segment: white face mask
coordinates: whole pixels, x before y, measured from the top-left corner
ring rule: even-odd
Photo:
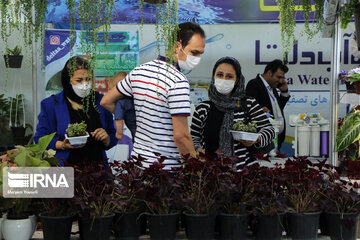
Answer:
[[[357,43],[355,39],[352,39],[350,42],[351,53],[355,56],[353,57],[360,58],[360,51],[358,50]]]
[[[84,82],[76,85],[72,85],[72,87],[74,91],[76,94],[77,95],[82,98],[86,97],[90,92],[92,84],[90,83],[92,82]]]
[[[191,55],[186,54],[183,49],[181,49],[184,53],[186,56],[186,61],[181,61],[183,60],[178,59],[178,62],[179,66],[182,70],[189,71],[195,68],[200,62],[200,57],[196,57]]]
[[[226,95],[230,93],[233,89],[235,84],[235,80],[227,80],[223,79],[215,78],[214,84],[216,88],[217,91],[221,94]]]

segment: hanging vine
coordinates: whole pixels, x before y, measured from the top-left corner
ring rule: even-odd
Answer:
[[[303,12],[304,24],[305,29],[304,32],[310,41],[322,28],[324,23],[323,15],[324,5],[324,0],[313,0],[314,5],[311,4],[312,0],[276,0],[280,12],[279,21],[281,29],[281,37],[283,49],[284,56],[290,51],[292,47],[296,42],[295,30],[296,22],[296,16],[297,12]],[[313,20],[311,24],[311,16]]]
[[[8,38],[13,34],[14,30],[18,30],[23,36],[24,42],[26,47],[31,47],[33,40],[37,41],[40,39],[42,39],[45,27],[45,19],[47,11],[47,0],[0,0],[1,6],[0,12],[1,14],[1,39],[4,43],[6,48],[8,45]]]
[[[90,63],[89,74],[93,74],[96,64],[96,57],[102,52],[108,51],[108,45],[110,26],[113,15],[114,17],[115,9],[114,0],[67,0],[67,6],[69,13],[70,34],[76,34],[76,30],[77,26],[80,26],[81,36],[80,48],[82,53]],[[91,97],[84,98],[83,106],[86,113],[88,112],[90,100],[96,109],[95,98],[95,92],[94,90],[90,92]],[[76,69],[76,66],[72,64],[70,68],[72,72]],[[103,47],[100,47],[99,42],[103,43]],[[92,78],[93,86],[94,84],[94,78]]]
[[[351,0],[344,4],[341,10],[341,20],[340,18],[341,24],[341,28],[346,29],[348,24],[350,23],[353,17],[353,16],[355,9],[355,5],[360,1],[356,0]]]

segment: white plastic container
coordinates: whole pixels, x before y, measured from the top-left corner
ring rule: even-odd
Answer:
[[[301,126],[299,127],[298,128],[298,140],[297,138],[298,146],[298,156],[309,156],[310,150],[310,135],[311,131],[310,126]]]
[[[257,140],[260,135],[259,133],[255,133],[239,131],[231,130],[230,131],[232,134],[234,139],[237,140],[255,141]]]
[[[89,136],[88,132],[87,135],[83,136],[73,137],[68,137],[66,133],[65,135],[65,139],[68,139],[70,143],[71,146],[77,146],[85,144],[87,141],[87,139]]]
[[[311,130],[310,145],[310,156],[316,157],[320,156],[320,126],[318,125],[313,125],[315,126],[311,126]]]

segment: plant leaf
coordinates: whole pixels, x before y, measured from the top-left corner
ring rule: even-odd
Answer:
[[[345,121],[344,119],[344,124],[339,135],[337,136],[336,147],[335,151],[339,152],[345,149],[351,144],[355,141],[359,139],[360,129],[360,119],[354,119],[352,116],[349,120],[349,124],[347,122],[345,126]],[[353,121],[351,125],[350,121]],[[358,115],[360,114],[355,114]]]
[[[39,143],[38,144],[40,148],[39,150],[41,151],[45,151],[47,147],[53,138],[55,134],[55,131],[54,133],[44,136],[39,139]]]

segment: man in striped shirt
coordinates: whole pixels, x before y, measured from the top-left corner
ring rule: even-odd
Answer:
[[[205,35],[203,29],[196,23],[180,23],[177,35],[177,41],[174,47],[175,55],[173,64],[169,63],[168,58],[161,56],[155,60],[148,62],[137,67],[132,71],[128,75],[125,79],[117,84],[117,88],[114,88],[103,97],[101,105],[113,112],[116,101],[120,98],[127,96],[133,97],[135,109],[137,126],[133,151],[133,155],[140,155],[146,159],[143,163],[144,168],[150,165],[157,159],[156,152],[167,158],[164,163],[169,171],[173,167],[179,166],[180,155],[191,154],[195,154],[192,138],[189,132],[187,118],[190,114],[189,83],[185,75],[180,72],[180,69],[189,71],[195,67],[200,61],[200,55],[204,53],[205,43]]]

